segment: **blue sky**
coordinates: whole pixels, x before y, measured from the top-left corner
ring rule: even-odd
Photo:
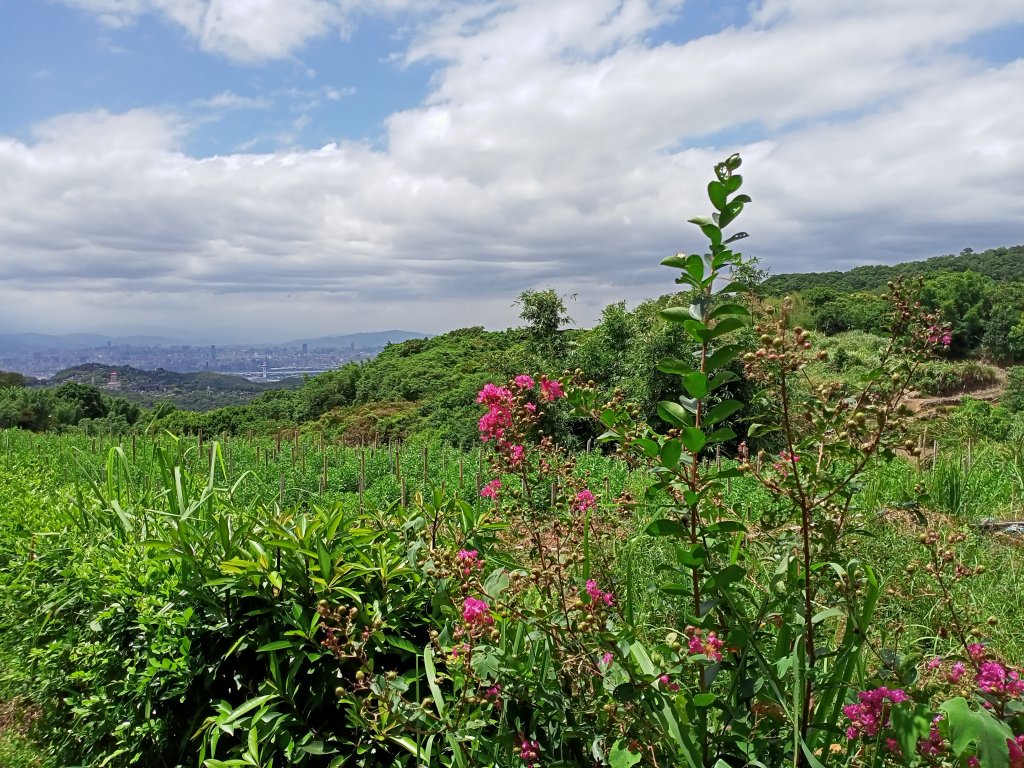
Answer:
[[[684,220],[708,207],[701,194],[714,161],[741,151],[753,203],[742,226],[752,234],[747,249],[775,272],[838,268],[1024,242],[1024,8],[1018,0],[764,0],[749,3],[687,0],[0,0],[0,330],[121,332],[126,326],[220,341],[362,331],[400,325],[434,333],[469,323],[500,327],[515,323],[514,298],[525,288],[552,287],[578,296],[572,312],[584,326],[615,299],[639,300],[671,290],[671,277],[655,266],[662,256],[701,245]]]

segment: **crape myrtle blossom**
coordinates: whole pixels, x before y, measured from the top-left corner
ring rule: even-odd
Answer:
[[[712,631],[705,636],[700,628],[692,627],[687,627],[686,633],[691,637],[688,644],[688,650],[691,655],[703,655],[714,662],[718,662],[722,660],[722,649],[724,646],[724,642],[718,638],[716,632]]]
[[[556,380],[549,379],[542,375],[540,384],[542,396],[546,401],[553,401],[566,396],[560,382]]]
[[[499,495],[499,491],[502,486],[501,479],[493,479],[481,489],[480,494],[481,497],[488,498],[496,500]]]
[[[600,605],[611,606],[614,601],[614,597],[612,593],[603,591],[599,588],[595,580],[589,579],[586,583],[586,591],[593,604]]]
[[[880,729],[891,726],[890,713],[892,706],[909,700],[908,694],[903,689],[891,689],[884,686],[871,690],[861,691],[858,695],[858,703],[846,705],[843,709],[843,713],[852,722],[846,731],[847,737],[852,740],[862,736],[873,738],[877,736]]]
[[[597,503],[595,495],[588,489],[584,489],[576,494],[576,501],[574,505],[575,509],[580,512],[585,512],[594,508],[595,508]]]
[[[457,558],[460,563],[460,569],[463,576],[470,576],[473,572],[482,570],[484,566],[484,561],[480,558],[477,550],[467,550],[463,549],[458,551]]]
[[[487,603],[480,599],[472,597],[467,597],[464,601],[462,615],[463,620],[469,627],[479,627],[493,624],[493,618],[490,613]]]

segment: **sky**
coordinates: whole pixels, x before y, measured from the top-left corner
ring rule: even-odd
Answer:
[[[0,0],[0,332],[167,333],[223,343],[399,328],[434,333],[474,324],[500,329],[518,323],[515,299],[523,290],[553,288],[565,296],[578,326],[589,326],[608,303],[656,297],[674,289],[672,271],[657,265],[665,255],[703,250],[704,240],[687,218],[711,212],[704,190],[716,162],[738,151],[751,202],[736,225],[750,234],[742,249],[774,273],[845,268],[1024,243],[1024,3],[1019,0],[110,0]]]

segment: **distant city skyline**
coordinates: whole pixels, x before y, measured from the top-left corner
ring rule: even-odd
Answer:
[[[577,298],[568,308],[580,326],[590,326],[607,303],[640,301],[672,290],[672,276],[657,264],[665,255],[703,247],[687,217],[708,212],[704,191],[715,161],[740,151],[751,203],[738,225],[751,235],[742,248],[775,273],[848,268],[862,263],[903,261],[1024,242],[1024,4],[1018,0],[563,0],[260,0],[52,0],[3,3],[0,15],[0,331],[174,333],[207,342],[298,338],[400,326],[435,333],[474,324],[496,329],[517,324],[516,298],[523,290],[549,288]]]

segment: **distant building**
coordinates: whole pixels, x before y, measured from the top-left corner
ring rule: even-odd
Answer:
[[[302,346],[302,355],[306,355],[308,351],[307,348],[307,343],[303,343]]]
[[[110,372],[110,377],[105,388],[109,391],[121,391],[121,383],[119,377],[118,372],[115,370]]]

